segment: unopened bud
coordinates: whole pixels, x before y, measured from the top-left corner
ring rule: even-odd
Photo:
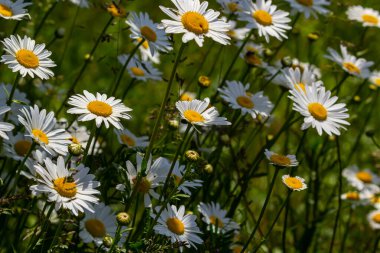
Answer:
[[[110,248],[111,247],[113,243],[113,238],[109,235],[105,235],[107,236],[104,236],[103,240],[103,244],[106,248]]]
[[[107,10],[112,16],[117,17],[125,17],[127,13],[126,12],[125,8],[123,6],[114,4],[115,3],[112,3],[107,6]]]
[[[274,53],[271,49],[267,48],[264,50],[264,55],[267,57],[269,57],[273,55]]]
[[[308,37],[309,41],[313,42],[319,39],[319,34],[317,33],[309,33],[307,37]]]
[[[202,75],[200,77],[199,75],[198,82],[199,86],[203,88],[206,88],[210,86],[211,84],[211,79],[210,81],[209,77]]]
[[[358,95],[354,96],[353,100],[356,102],[360,102],[361,100],[360,96],[356,96]]]
[[[185,156],[187,160],[191,162],[195,162],[199,159],[200,155],[198,154],[199,153],[193,150],[188,150],[185,152]]]
[[[85,54],[84,59],[87,61],[92,61],[93,60],[93,56],[90,54]]]
[[[282,65],[284,68],[287,67],[291,67],[292,65],[292,61],[291,57],[285,56],[287,57],[283,57],[281,60]]]
[[[116,218],[119,225],[125,226],[129,224],[130,222],[130,215],[129,217],[128,213],[124,212],[121,212],[117,214]]]
[[[204,169],[205,172],[209,174],[211,174],[213,171],[213,166],[210,164],[206,164],[203,169]]]
[[[174,130],[178,129],[179,125],[179,124],[178,120],[169,120],[168,125],[172,130]]]
[[[83,154],[83,149],[81,145],[76,143],[71,143],[70,145],[69,143],[68,149],[70,154],[74,156],[78,156],[82,154]]]
[[[59,28],[55,30],[55,37],[59,39],[63,38],[65,35],[65,28]]]

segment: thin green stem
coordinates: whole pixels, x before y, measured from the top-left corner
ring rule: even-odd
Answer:
[[[115,248],[119,241],[121,237],[120,233],[121,231],[121,226],[119,223],[117,226],[116,234],[115,232],[115,237],[113,241],[112,245],[109,251],[109,253],[113,253]]]
[[[84,153],[83,160],[83,164],[86,164],[87,157],[89,152],[89,147],[90,149],[91,144],[93,141],[95,134],[97,131],[96,123],[94,121],[93,125],[90,135],[90,136],[87,143]],[[94,144],[95,146],[95,143]]]
[[[50,7],[45,13],[45,14],[42,19],[35,31],[34,36],[32,37],[36,38],[39,33],[40,32],[48,17],[52,12],[56,6],[58,2],[56,1],[54,1],[52,5]]]
[[[15,80],[12,86],[11,93],[10,91],[9,97],[7,101],[7,105],[10,106],[12,102],[13,97],[17,86],[20,75],[19,72],[16,76]]]

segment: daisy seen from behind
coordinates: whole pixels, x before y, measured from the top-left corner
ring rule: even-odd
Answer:
[[[154,80],[160,81],[162,78],[162,74],[159,70],[155,68],[151,62],[147,61],[141,61],[137,58],[133,56],[127,66],[128,73],[129,73],[131,77],[141,81]],[[129,56],[130,55],[121,55],[117,57],[119,61],[124,67],[124,65],[127,60]]]
[[[352,6],[350,7],[349,7],[346,13],[349,19],[352,20],[360,22],[364,27],[380,27],[380,13],[376,10],[370,8],[366,8],[361,6]]]
[[[172,175],[177,186],[179,191],[180,191],[190,196],[191,196],[191,192],[190,189],[194,189],[202,186],[202,180],[196,179],[189,181],[191,180],[187,180],[184,178],[186,175],[186,166],[184,165],[180,165],[179,161],[176,161],[173,168]],[[167,168],[170,168],[170,163],[169,163]],[[166,176],[168,172],[164,173],[162,173]]]
[[[66,112],[73,114],[80,114],[78,121],[88,121],[95,120],[96,125],[99,129],[103,122],[107,129],[111,123],[116,129],[122,129],[123,127],[119,119],[130,119],[131,117],[127,112],[131,111],[132,109],[125,106],[120,99],[115,99],[115,97],[109,97],[108,99],[106,94],[96,93],[96,96],[84,89],[83,94],[85,95],[80,94],[74,95],[69,98],[68,104],[74,106]]]
[[[194,39],[198,46],[203,47],[204,37],[208,37],[221,44],[225,45],[229,44],[230,37],[226,34],[230,28],[230,25],[222,19],[218,19],[220,13],[211,9],[207,10],[208,4],[207,0],[201,3],[199,0],[171,0],[174,5],[175,5],[176,9],[160,6],[161,10],[173,20],[165,19],[161,21],[166,33],[185,33],[182,37],[183,43],[186,43]]]
[[[221,5],[223,13],[227,14],[228,15],[237,13],[242,7],[241,6],[241,1],[243,0],[217,0],[217,2]]]
[[[30,17],[31,16],[28,14],[28,10],[24,8],[26,7],[33,4],[29,2],[24,2],[24,0],[18,0],[14,2],[10,0],[0,0],[0,17],[5,19],[14,20],[21,20],[26,17]]]
[[[19,72],[22,77],[28,75],[32,77],[36,76],[42,79],[48,79],[54,76],[54,73],[49,68],[57,66],[49,57],[51,56],[51,52],[45,49],[45,44],[36,44],[36,42],[30,38],[26,36],[23,38],[17,35],[17,37],[12,34],[9,38],[5,38],[2,42],[3,43],[6,54],[2,56],[0,61],[7,65],[14,72]]]
[[[282,71],[283,83],[283,85],[289,89],[297,89],[297,90],[305,92],[305,86],[312,86],[313,82],[318,88],[322,86],[323,86],[323,82],[318,80],[317,82],[316,77],[311,70],[307,67],[302,70],[298,67],[294,67],[296,68],[286,68],[286,69]]]
[[[340,135],[340,128],[347,129],[342,125],[351,125],[345,120],[350,116],[346,112],[348,111],[344,103],[336,103],[339,97],[335,96],[331,97],[331,92],[325,90],[325,87],[318,88],[314,82],[311,86],[306,86],[304,91],[300,91],[296,89],[290,90],[289,98],[293,101],[293,110],[298,111],[304,118],[304,122],[302,125],[301,129],[304,130],[310,127],[315,128],[320,136],[324,131],[329,135]]]
[[[5,122],[0,122],[0,137],[6,140],[10,139],[9,138],[6,133],[11,131],[15,128],[14,127],[12,124]],[[0,109],[0,117],[2,118],[4,116],[1,116],[2,115],[7,113],[11,108],[7,106],[1,106]]]
[[[301,191],[307,189],[307,185],[303,182],[306,181],[302,178],[298,176],[283,175],[282,178],[283,183],[290,189],[294,191]]]
[[[9,112],[9,118],[13,123],[18,124],[18,120],[17,115],[19,113],[20,109],[24,107],[26,103],[27,104],[30,104],[30,102],[27,98],[27,97],[26,93],[20,91],[19,89],[15,88],[10,106],[12,108]],[[7,101],[8,101],[12,90],[12,86],[11,84],[7,84],[1,83],[0,86],[0,106],[5,106]]]
[[[277,153],[271,151],[267,149],[266,149],[264,153],[265,155],[272,165],[276,166],[285,167],[293,167],[298,166],[299,163],[298,162],[295,155],[291,155],[289,154],[285,156],[286,155],[281,155]]]
[[[115,129],[114,131],[117,136],[118,140],[120,144],[128,146],[128,148],[143,148],[148,146],[149,142],[149,138],[148,136],[144,136],[138,137],[126,128],[122,129],[123,130]]]
[[[307,19],[311,16],[315,17],[313,18],[318,18],[317,14],[326,15],[329,11],[325,8],[331,4],[326,0],[286,0],[290,5],[292,9],[292,12],[302,13]]]
[[[48,194],[48,202],[55,202],[55,210],[57,211],[62,208],[65,209],[69,209],[76,217],[78,213],[87,210],[94,213],[93,204],[98,202],[98,197],[94,196],[101,193],[94,188],[101,186],[99,182],[94,180],[95,176],[88,173],[90,169],[82,164],[75,168],[68,169],[65,164],[64,157],[59,156],[56,164],[48,158],[44,159],[45,166],[35,165],[36,173],[40,176],[37,180],[38,184],[30,187],[33,195],[44,194]]]
[[[54,116],[54,111],[47,114],[46,109],[40,110],[38,106],[34,104],[34,107],[26,107],[21,109],[21,115],[18,115],[19,122],[24,126],[27,132],[26,136],[30,137],[51,155],[55,155],[57,153],[63,155],[67,154],[67,146],[72,142],[69,140],[70,136],[65,130],[61,128],[55,129],[56,125],[56,120]]]

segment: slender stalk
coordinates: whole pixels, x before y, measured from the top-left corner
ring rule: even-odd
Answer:
[[[58,227],[54,235],[54,237],[49,247],[48,253],[51,249],[55,244],[57,240],[61,233],[65,219],[61,217]]]
[[[83,162],[83,164],[86,164],[87,157],[89,152],[89,149],[94,138],[95,134],[97,130],[97,128],[95,123],[94,121],[93,125],[90,135],[90,136],[87,143],[84,153]],[[95,146],[95,143],[94,144]]]
[[[380,239],[380,234],[379,232],[376,238],[376,242],[375,240],[374,246],[372,252],[373,253],[379,252],[377,251]]]
[[[121,231],[121,226],[119,223],[117,226],[116,234],[115,232],[115,237],[113,241],[112,245],[109,251],[109,253],[115,252],[114,251],[114,250],[119,241],[121,237],[120,233]]]
[[[342,239],[340,248],[339,252],[344,252],[345,245],[346,239],[347,239],[350,228],[352,215],[353,211],[353,207],[351,206],[350,205],[349,214],[344,231],[343,239]]]
[[[124,101],[129,91],[133,86],[134,84],[137,80],[136,78],[132,78],[132,79],[128,85],[127,85],[125,90],[124,91],[122,98],[122,101]]]
[[[9,97],[7,101],[7,105],[9,106],[11,105],[14,94],[15,91],[18,83],[19,77],[20,79],[20,74],[18,73],[12,86],[11,93],[10,91]]]
[[[331,92],[335,92],[335,90],[337,95],[340,91],[340,89],[342,85],[349,76],[349,74],[345,72],[343,77],[340,81],[331,91]]]
[[[36,38],[47,19],[48,17],[52,12],[56,6],[58,2],[56,1],[54,1],[52,5],[50,7],[45,13],[45,14],[42,19],[35,31],[34,36],[32,37]]]

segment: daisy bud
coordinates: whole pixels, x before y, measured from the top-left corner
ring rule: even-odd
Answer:
[[[117,5],[113,3],[112,3],[107,6],[107,10],[112,16],[117,17],[126,17],[127,12],[126,11],[124,7],[120,5]]]
[[[308,36],[307,36],[310,42],[313,42],[319,39],[319,34],[317,33],[309,33]]]
[[[174,130],[178,129],[179,125],[179,124],[178,120],[169,120],[168,124],[171,129]]]
[[[107,236],[104,236],[103,240],[103,244],[106,248],[110,248],[111,247],[113,243],[113,238],[109,235],[105,235]]]
[[[116,218],[119,225],[125,226],[129,224],[130,222],[130,217],[128,213],[124,212],[121,212],[117,214]]]
[[[281,60],[281,61],[283,68],[290,67],[292,66],[292,59],[290,57],[286,56],[287,57],[283,57]]]
[[[68,149],[70,154],[74,156],[78,156],[82,154],[83,154],[83,149],[81,145],[80,144],[72,143],[70,145],[69,143]]]
[[[55,30],[55,37],[59,39],[60,39],[64,38],[65,34],[65,28],[59,28]]]
[[[201,75],[200,77],[199,75],[198,81],[198,85],[203,88],[207,88],[211,85],[211,81],[209,77]]]
[[[272,56],[274,52],[270,49],[268,48],[267,47],[264,51],[264,55],[267,57],[268,57]]]
[[[204,169],[205,172],[209,174],[211,174],[213,171],[213,166],[210,164],[206,164],[203,169]]]
[[[196,162],[200,157],[200,155],[198,154],[199,153],[193,150],[187,150],[185,153],[185,155],[186,159],[190,162]]]
[[[92,61],[93,60],[93,56],[90,54],[85,54],[84,59],[87,61]]]
[[[360,96],[356,96],[358,95],[354,96],[353,100],[358,103],[358,102],[362,101],[361,100]]]

